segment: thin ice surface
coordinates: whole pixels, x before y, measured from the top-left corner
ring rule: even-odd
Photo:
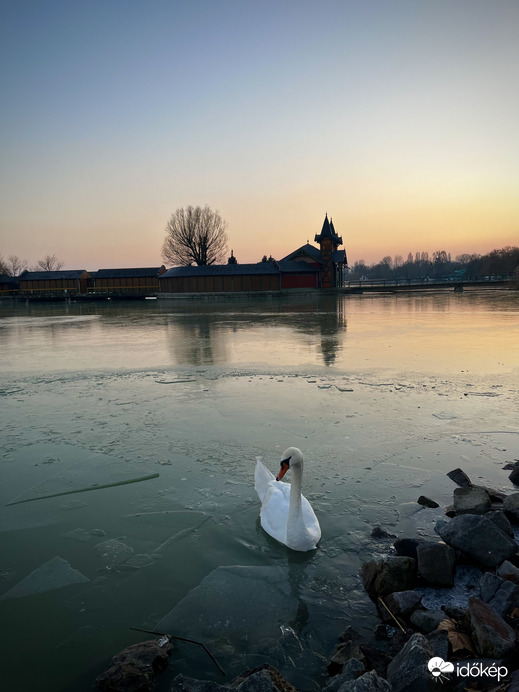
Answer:
[[[55,557],[43,564],[32,572],[19,582],[12,588],[0,597],[0,600],[6,600],[12,598],[20,598],[36,594],[57,590],[73,584],[84,583],[90,581],[87,577],[77,570],[73,568],[69,562],[59,556]]]
[[[298,599],[291,594],[287,568],[275,566],[259,566],[255,567],[232,566],[216,568],[165,616],[157,624],[158,631],[183,633],[185,637],[196,633],[201,637],[225,636],[235,639],[246,637],[253,640],[265,637],[279,638],[280,632],[280,625],[288,622],[295,617],[298,607]]]

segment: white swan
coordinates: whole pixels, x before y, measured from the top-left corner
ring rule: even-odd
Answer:
[[[280,471],[276,478],[258,459],[255,471],[255,488],[262,503],[260,514],[261,526],[270,536],[294,550],[301,551],[308,551],[316,548],[321,536],[321,529],[316,516],[308,500],[301,494],[303,465],[303,455],[299,449],[292,447],[283,452]],[[294,477],[292,484],[280,482],[282,478],[290,468]]]

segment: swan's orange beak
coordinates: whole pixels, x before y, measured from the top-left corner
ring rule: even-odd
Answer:
[[[281,461],[281,465],[280,470],[276,478],[276,481],[280,481],[289,469],[290,467],[290,460],[291,456],[289,458]]]

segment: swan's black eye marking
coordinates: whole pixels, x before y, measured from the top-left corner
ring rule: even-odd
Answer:
[[[291,456],[281,461],[281,467],[285,466],[288,468],[290,468],[290,462]]]

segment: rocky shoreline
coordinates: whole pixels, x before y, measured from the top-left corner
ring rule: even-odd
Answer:
[[[385,556],[366,562],[361,569],[364,589],[376,606],[381,623],[376,627],[371,641],[364,640],[352,626],[344,631],[328,663],[329,682],[321,692],[430,692],[439,690],[491,690],[495,692],[519,692],[519,546],[516,539],[519,528],[519,492],[504,493],[473,483],[460,468],[447,474],[458,487],[454,491],[452,505],[444,510],[448,520],[439,520],[434,528],[441,542],[416,538],[396,538]],[[129,647],[113,659],[111,668],[95,681],[102,692],[151,692],[157,673],[164,668],[172,647],[168,637]],[[266,664],[242,675],[228,686],[178,675],[172,682],[171,692],[296,692],[273,666]],[[461,604],[451,597],[459,574],[465,569],[472,570],[466,586],[466,602]],[[423,602],[423,589],[441,589],[438,608],[426,608]],[[519,461],[506,465],[512,484],[519,485]],[[371,536],[389,542],[395,537],[376,526]],[[422,496],[417,502],[425,507],[439,507],[435,501]]]

